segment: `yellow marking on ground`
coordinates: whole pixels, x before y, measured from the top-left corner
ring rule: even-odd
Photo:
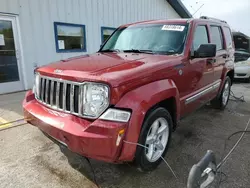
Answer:
[[[9,123],[7,123],[9,122],[4,119],[0,117],[0,125],[3,124],[5,125],[0,126],[0,129],[6,128],[11,126],[13,124]]]

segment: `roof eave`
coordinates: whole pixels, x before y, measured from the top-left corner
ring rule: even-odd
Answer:
[[[187,9],[183,3],[179,0],[167,0],[167,1],[180,16],[182,18],[192,18],[192,15],[191,14]]]

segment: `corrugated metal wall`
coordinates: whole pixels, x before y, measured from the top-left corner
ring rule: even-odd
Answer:
[[[32,84],[34,65],[42,66],[54,61],[78,55],[84,53],[56,53],[53,24],[55,21],[68,23],[83,24],[86,26],[87,45],[87,53],[93,53],[99,49],[101,42],[101,27],[117,27],[122,24],[145,20],[156,19],[179,18],[179,16],[167,2],[166,0],[0,0],[0,12],[18,14],[19,16],[20,25],[24,58],[24,63],[26,71],[27,88],[31,88]]]

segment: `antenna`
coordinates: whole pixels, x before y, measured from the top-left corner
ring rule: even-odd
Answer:
[[[192,17],[206,4],[203,3],[192,15]]]

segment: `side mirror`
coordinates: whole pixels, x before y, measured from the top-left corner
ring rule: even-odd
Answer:
[[[216,45],[214,44],[201,44],[199,48],[195,51],[194,52],[193,58],[204,58],[215,57],[216,55]]]

